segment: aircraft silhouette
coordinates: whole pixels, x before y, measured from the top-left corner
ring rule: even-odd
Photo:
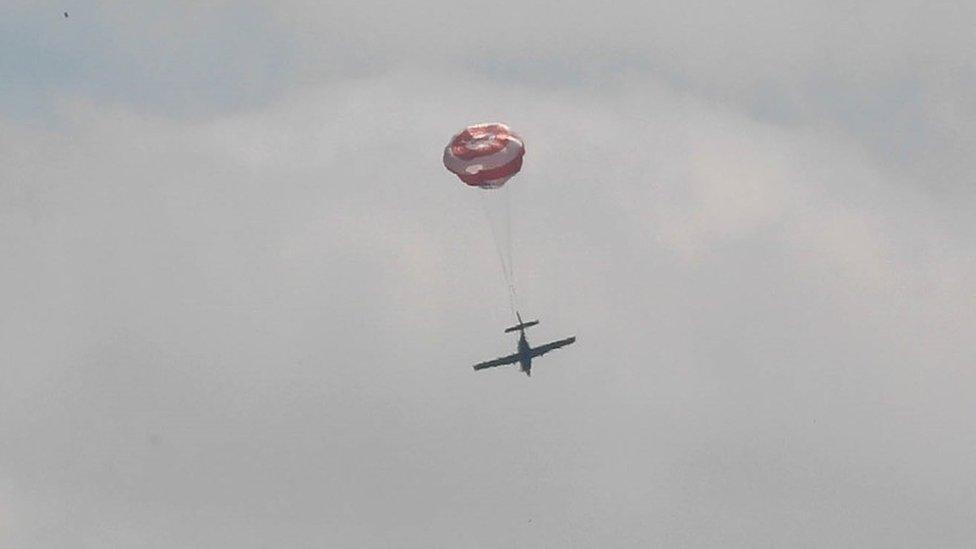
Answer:
[[[538,347],[531,347],[525,338],[525,329],[538,324],[538,320],[527,322],[523,322],[517,311],[518,325],[505,329],[505,333],[520,331],[520,336],[518,342],[517,352],[514,354],[474,365],[474,370],[480,370],[497,366],[519,363],[520,370],[530,377],[532,358],[539,356],[558,348],[574,343],[576,339],[575,336],[545,344]]]

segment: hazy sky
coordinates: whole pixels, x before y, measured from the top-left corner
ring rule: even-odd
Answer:
[[[970,548],[976,544],[976,45],[976,11],[971,2],[863,2],[839,8],[815,1],[660,2],[496,1],[489,3],[427,2],[4,2],[0,41],[0,546],[23,548],[403,547]],[[476,190],[466,188],[440,164],[442,148],[459,127],[486,120],[505,120],[526,139],[525,167],[512,185],[516,271],[526,315],[543,321],[528,334],[534,343],[576,334],[577,344],[538,360],[531,380],[510,367],[475,373],[469,365],[513,350],[505,288]]]

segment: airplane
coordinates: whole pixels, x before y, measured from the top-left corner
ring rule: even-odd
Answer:
[[[520,314],[516,312],[519,324],[504,330],[505,334],[519,330],[520,334],[518,342],[517,352],[514,354],[478,364],[473,366],[475,371],[493,367],[518,363],[521,369],[527,376],[531,376],[532,359],[555,349],[574,343],[576,339],[575,336],[545,344],[538,347],[531,347],[525,338],[525,329],[538,324],[538,320],[527,322],[522,321]]]

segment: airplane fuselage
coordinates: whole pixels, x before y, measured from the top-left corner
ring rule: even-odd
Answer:
[[[531,348],[525,336],[524,330],[522,329],[518,343],[518,351],[520,368],[526,375],[531,376],[531,363],[532,359]]]

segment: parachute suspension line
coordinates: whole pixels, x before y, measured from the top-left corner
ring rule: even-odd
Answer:
[[[519,309],[517,291],[515,283],[512,250],[510,205],[509,192],[507,188],[491,190],[484,190],[482,196],[482,205],[490,228],[506,286],[511,310],[516,317]],[[489,197],[489,193],[503,195],[499,197]],[[500,207],[502,211],[498,211]]]
[[[508,273],[506,280],[509,288],[510,298],[510,302],[513,313],[518,316],[519,305],[514,267],[513,242],[512,235],[511,212],[511,191],[509,187],[502,188],[503,193],[504,231],[506,256],[508,259],[507,265]]]
[[[505,226],[507,230],[505,231],[507,256],[509,260],[508,268],[509,272],[509,278],[513,293],[516,285],[514,269],[514,263],[511,215],[511,190],[506,187],[503,195],[504,204]]]

